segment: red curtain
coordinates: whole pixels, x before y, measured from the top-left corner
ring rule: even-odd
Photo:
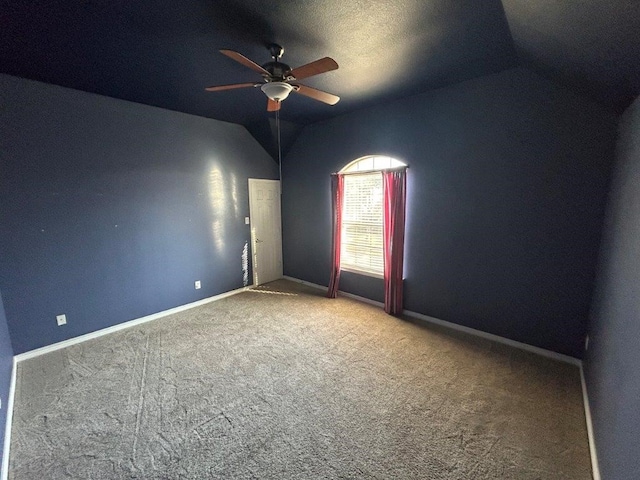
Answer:
[[[403,262],[406,201],[406,169],[397,170],[383,171],[384,203],[384,285],[385,297],[384,306],[385,312],[395,316],[403,312]]]
[[[328,290],[327,297],[332,298],[336,298],[338,289],[340,274],[341,231],[344,193],[344,176],[340,174],[335,174],[331,176],[332,188],[332,199],[333,227],[332,250],[332,268],[330,281]]]

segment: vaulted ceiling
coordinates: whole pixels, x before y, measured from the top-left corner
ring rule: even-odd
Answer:
[[[0,72],[150,105],[245,125],[270,153],[275,154],[273,113],[266,112],[266,96],[256,88],[211,93],[204,90],[207,86],[261,80],[258,74],[218,52],[220,48],[234,49],[261,65],[271,59],[265,45],[276,41],[286,49],[282,60],[295,67],[328,55],[336,60],[340,69],[303,80],[304,84],[339,95],[342,100],[333,107],[294,93],[282,106],[283,143],[288,144],[304,125],[361,108],[522,65],[599,102],[613,111],[621,112],[640,91],[640,1],[623,0],[368,0],[277,1],[251,0],[201,0],[87,1],[49,0],[44,2],[2,0],[0,4]]]

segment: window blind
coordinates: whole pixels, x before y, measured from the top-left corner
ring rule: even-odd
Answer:
[[[379,275],[383,275],[384,271],[383,258],[383,192],[382,177],[379,171],[360,175],[345,175],[344,182],[344,207],[342,219],[341,258],[341,268]]]

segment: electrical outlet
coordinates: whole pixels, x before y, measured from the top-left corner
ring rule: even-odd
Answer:
[[[245,217],[245,225],[249,225],[250,223],[250,219],[249,217]]]
[[[200,289],[201,287],[201,281],[195,281],[195,289]]]
[[[61,314],[56,316],[57,325],[60,326],[65,325],[67,322],[66,316],[65,314]]]

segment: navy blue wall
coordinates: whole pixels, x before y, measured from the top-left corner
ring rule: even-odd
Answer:
[[[1,105],[0,112],[0,247],[4,257],[0,269],[0,282],[14,352],[18,353],[244,286],[241,255],[251,233],[243,218],[249,214],[247,177],[277,178],[277,165],[243,127],[11,77],[0,76]],[[65,313],[69,324],[58,328],[54,316]],[[202,280],[202,290],[194,290],[194,280]]]
[[[1,467],[4,453],[3,451],[7,412],[9,401],[9,395],[11,374],[13,362],[13,353],[10,341],[1,292],[0,294],[0,398],[2,401],[2,409],[0,409],[0,467]]]
[[[585,371],[602,478],[609,480],[636,480],[640,471],[640,246],[640,97],[625,113],[621,122],[617,150],[617,166],[613,184],[596,299],[589,331],[590,344],[585,361]]]
[[[388,154],[408,163],[408,212],[405,266],[405,308],[414,311],[580,358],[592,294],[602,222],[615,141],[616,117],[524,69],[515,69],[307,126],[283,162],[283,234],[285,274],[322,285],[328,284],[330,259],[330,174],[364,154]],[[341,289],[379,300],[382,292],[381,281],[358,282],[357,276],[344,274]]]

